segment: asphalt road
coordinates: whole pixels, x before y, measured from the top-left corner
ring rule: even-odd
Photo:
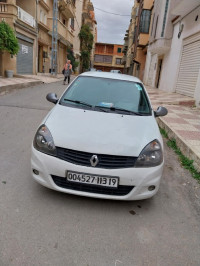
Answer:
[[[36,183],[31,177],[30,161],[31,143],[38,125],[53,105],[45,100],[47,92],[55,92],[59,95],[63,92],[64,86],[59,82],[20,90],[0,97],[0,266],[27,266],[31,265],[74,266],[147,266],[171,266],[200,265],[200,190],[199,185],[191,176],[189,172],[181,167],[174,152],[165,145],[165,152],[166,164],[160,189],[157,195],[150,200],[126,202],[112,201],[73,196],[56,192],[43,187]]]

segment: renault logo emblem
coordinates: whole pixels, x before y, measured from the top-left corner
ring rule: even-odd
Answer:
[[[97,163],[98,165],[99,160],[97,155],[93,155],[90,160],[91,166],[96,167]]]

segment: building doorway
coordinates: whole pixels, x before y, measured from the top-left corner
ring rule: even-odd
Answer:
[[[162,68],[163,58],[159,58],[158,61],[157,71],[156,76],[156,84],[155,82],[156,88],[159,88],[159,84],[160,82],[161,72]]]
[[[43,72],[43,48],[40,44],[38,47],[38,72],[41,73]]]

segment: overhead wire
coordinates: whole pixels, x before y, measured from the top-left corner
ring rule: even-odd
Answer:
[[[115,13],[101,9],[93,5],[94,9],[96,9],[102,12],[113,15],[122,16],[126,16],[130,17],[130,14],[128,15]],[[78,0],[83,3],[85,3],[81,0]]]

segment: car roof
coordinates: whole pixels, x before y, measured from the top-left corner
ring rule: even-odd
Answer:
[[[119,80],[130,81],[135,82],[142,83],[141,80],[140,80],[136,77],[128,75],[116,73],[108,72],[100,72],[96,71],[98,72],[85,72],[79,75],[80,76],[97,77],[102,78],[106,78]]]

